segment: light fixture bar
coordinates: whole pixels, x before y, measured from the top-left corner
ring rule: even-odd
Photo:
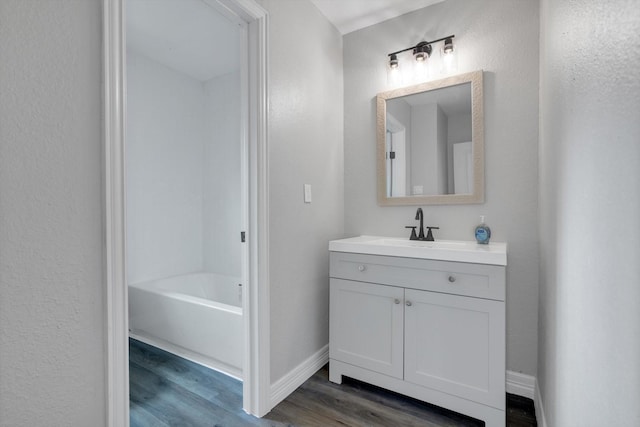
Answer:
[[[388,54],[389,57],[393,56],[391,55],[396,55],[407,51],[415,49],[420,46],[424,46],[443,41],[447,39],[451,39],[452,40],[455,36],[456,35],[452,35],[444,37],[438,39],[427,42],[421,42],[413,46],[394,52]]]

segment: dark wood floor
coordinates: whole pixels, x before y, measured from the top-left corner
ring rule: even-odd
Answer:
[[[480,421],[363,383],[345,378],[341,386],[328,381],[327,367],[323,368],[263,418],[259,419],[246,414],[242,409],[242,387],[240,382],[224,375],[135,340],[130,340],[130,393],[131,427],[191,426],[195,427],[276,426],[394,426],[423,426],[427,427],[454,426],[483,426]],[[507,425],[513,427],[536,427],[532,400],[507,394]]]

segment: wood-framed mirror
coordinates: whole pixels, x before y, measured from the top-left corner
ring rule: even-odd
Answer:
[[[484,131],[483,108],[483,72],[480,70],[380,93],[377,96],[377,172],[378,204],[384,206],[450,204],[471,204],[484,202]]]

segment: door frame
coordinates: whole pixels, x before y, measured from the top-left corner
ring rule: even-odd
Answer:
[[[246,139],[248,152],[246,156],[249,172],[247,247],[244,252],[247,258],[248,282],[244,287],[243,308],[245,327],[245,356],[243,364],[243,409],[252,415],[263,416],[270,410],[270,345],[268,237],[268,204],[269,200],[267,118],[268,101],[267,82],[267,51],[268,13],[253,0],[216,0],[219,5],[246,22],[249,53],[247,58],[248,106],[245,112],[248,124]],[[126,52],[125,39],[124,0],[103,0],[103,111],[104,117],[103,168],[104,214],[103,221],[104,243],[104,274],[106,309],[105,318],[106,352],[106,425],[112,427],[129,426],[128,300],[126,279],[125,164],[125,60]]]

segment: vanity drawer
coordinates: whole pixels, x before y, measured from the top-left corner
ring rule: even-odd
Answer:
[[[338,252],[330,252],[330,277],[402,287],[504,301],[505,297],[505,268],[501,266],[397,257]]]

